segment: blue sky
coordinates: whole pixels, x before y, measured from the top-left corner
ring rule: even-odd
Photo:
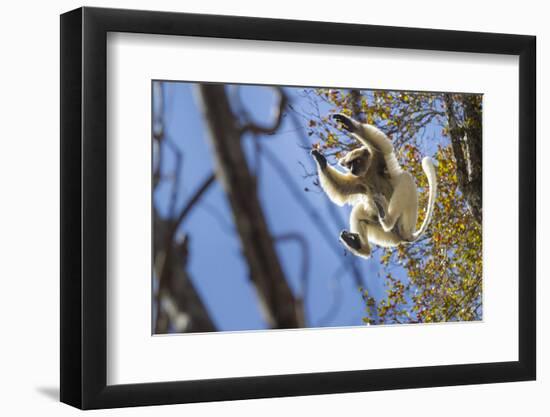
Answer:
[[[308,327],[362,325],[362,319],[365,315],[364,301],[350,271],[350,263],[354,262],[361,274],[370,294],[379,300],[384,294],[383,269],[376,256],[368,261],[347,255],[338,241],[339,232],[348,226],[349,207],[331,206],[326,196],[311,186],[311,179],[304,179],[302,163],[307,169],[313,169],[311,157],[301,146],[302,136],[288,117],[275,135],[260,137],[261,147],[271,154],[275,154],[288,173],[293,185],[290,189],[268,158],[262,157],[258,160],[255,156],[255,139],[248,135],[242,138],[251,170],[259,175],[259,196],[272,236],[278,236],[297,232],[307,237],[310,253],[310,259],[306,305],[306,318]],[[190,237],[189,273],[217,328],[223,331],[262,329],[267,328],[259,311],[255,291],[249,279],[247,266],[241,254],[239,240],[233,229],[231,212],[220,184],[215,183],[209,190],[182,224],[180,231]],[[181,178],[181,189],[178,196],[178,207],[182,207],[199,183],[213,171],[213,159],[209,149],[203,118],[198,108],[193,83],[169,82],[164,84],[165,134],[182,151]],[[241,101],[255,121],[267,123],[271,121],[276,99],[272,88],[257,86],[240,86]],[[301,294],[303,274],[301,248],[294,241],[278,242],[276,248],[284,271],[294,293]],[[166,180],[159,186],[154,196],[154,203],[161,214],[167,216],[170,197],[170,181]],[[284,88],[294,107],[308,110],[309,103],[298,95],[302,88]],[[296,200],[293,193],[300,193],[320,217],[313,219]],[[164,175],[173,177],[175,166],[174,159],[169,159],[164,165]],[[329,239],[321,234],[317,222],[321,222],[328,231]],[[391,271],[397,277],[403,276],[403,269]],[[336,211],[336,222],[329,209]],[[305,192],[306,187],[314,191]],[[317,139],[310,138],[311,144]]]

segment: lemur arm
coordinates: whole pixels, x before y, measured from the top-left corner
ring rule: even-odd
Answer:
[[[353,195],[364,193],[365,191],[358,178],[349,173],[344,174],[335,169],[327,164],[326,159],[319,150],[312,150],[311,153],[317,164],[319,180],[321,186],[332,202],[340,206],[351,202]]]
[[[336,121],[340,123],[343,128],[350,132],[357,141],[372,151],[378,151],[385,155],[392,153],[394,150],[391,140],[379,129],[373,125],[360,123],[345,115],[340,113],[333,116]]]
[[[393,145],[390,139],[379,129],[376,126],[368,124],[362,124],[354,120],[343,114],[335,114],[333,118],[342,125],[345,129],[349,131],[358,142],[367,147],[370,151],[382,153],[388,170],[388,174],[393,178],[397,177],[403,172],[395,154]]]

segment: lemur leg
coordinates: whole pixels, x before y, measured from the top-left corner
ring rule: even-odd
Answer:
[[[408,173],[404,173],[400,178],[393,192],[386,209],[383,205],[383,201],[375,198],[375,203],[379,211],[379,216],[380,224],[385,232],[396,231],[403,239],[407,240],[412,237],[416,225],[417,211],[417,194],[413,179]]]
[[[379,219],[382,218],[386,217],[386,213],[388,212],[388,202],[383,194],[375,194],[371,197],[377,209]]]
[[[369,259],[371,255],[371,251],[368,239],[368,227],[367,214],[362,205],[359,204],[354,207],[350,216],[350,232],[346,231],[342,231],[340,235],[340,239],[351,253],[358,256]]]
[[[387,209],[381,206],[379,202],[375,200],[379,213],[379,220],[380,224],[385,232],[390,232],[395,226],[401,215],[401,208],[398,203],[398,199],[392,198],[388,204]]]

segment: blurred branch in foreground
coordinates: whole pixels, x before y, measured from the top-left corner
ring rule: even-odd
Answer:
[[[158,334],[173,332],[202,332],[215,331],[216,328],[204,304],[199,296],[187,271],[186,267],[189,255],[189,237],[186,235],[182,237],[177,234],[179,226],[214,181],[214,176],[210,175],[201,185],[178,213],[176,206],[177,196],[181,192],[180,181],[180,170],[182,155],[176,145],[169,141],[165,134],[164,123],[164,87],[162,82],[156,82],[153,86],[156,105],[153,116],[153,142],[155,150],[155,165],[153,171],[153,195],[164,180],[163,173],[168,151],[175,157],[175,164],[170,202],[169,217],[163,218],[159,213],[155,205],[153,205],[153,226],[154,230],[153,251],[153,263],[154,267],[153,276],[154,283],[153,288],[157,288],[153,304],[155,310],[154,314],[153,333]]]
[[[256,180],[251,173],[240,141],[244,130],[233,114],[223,85],[207,84],[200,84],[197,88],[207,126],[216,168],[216,176],[223,187],[229,201],[240,240],[244,256],[247,261],[250,277],[258,293],[261,309],[268,324],[274,328],[295,328],[304,326],[304,316],[301,304],[293,295],[285,277],[257,195]],[[280,126],[282,109],[279,109],[279,115],[273,125],[265,128],[254,125],[245,125],[246,130],[268,133],[276,130]],[[286,99],[280,99],[284,105]]]

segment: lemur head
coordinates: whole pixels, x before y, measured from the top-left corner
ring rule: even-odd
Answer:
[[[361,176],[365,175],[367,171],[371,164],[371,155],[366,147],[361,147],[350,152],[343,157],[338,162],[341,166],[347,169],[355,176]]]

